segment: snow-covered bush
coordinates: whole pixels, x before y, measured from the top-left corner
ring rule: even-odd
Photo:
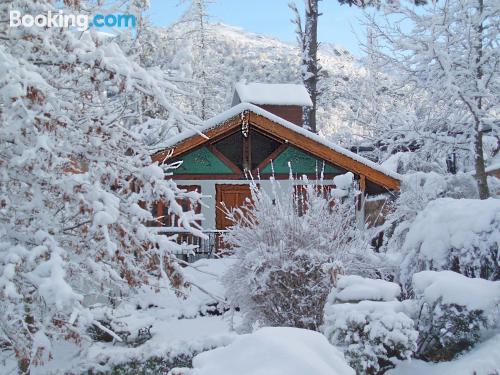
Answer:
[[[386,219],[385,229],[384,232],[386,239],[384,246],[387,252],[398,252],[400,249],[406,237],[409,227],[415,218],[426,206],[431,201],[438,198],[447,196],[449,192],[452,198],[477,198],[477,190],[472,176],[460,175],[448,177],[432,172],[430,173],[416,173],[404,176],[401,186],[400,194],[396,202],[394,211],[390,213]]]
[[[419,331],[418,355],[421,359],[436,361],[446,361],[452,359],[462,352],[469,349],[480,340],[481,335],[485,333],[485,329],[493,327],[498,324],[500,313],[500,280],[495,282],[477,278],[469,278],[452,271],[424,271],[414,274],[413,279],[413,284],[417,305],[417,327]]]
[[[252,200],[247,207],[228,213],[234,225],[224,239],[234,250],[237,260],[225,276],[227,295],[232,305],[240,308],[248,325],[257,323],[263,326],[290,326],[317,330],[321,323],[323,306],[331,287],[332,269],[340,266],[348,272],[361,272],[370,267],[364,263],[369,252],[356,228],[354,218],[354,201],[349,198],[342,200],[327,196],[331,193],[344,196],[345,191],[330,192],[319,185],[304,185],[294,190],[293,186],[283,189],[273,180],[271,194],[253,184],[251,188]],[[297,181],[304,184],[308,181]]]
[[[319,333],[303,329],[279,327],[265,327],[251,334],[247,334],[237,337],[235,341],[226,347],[216,349],[197,355],[193,361],[193,369],[183,368],[172,370],[169,375],[248,375],[261,374],[284,375],[355,375],[354,371],[346,362],[342,354],[334,347]]]
[[[479,277],[491,280],[498,280],[500,276],[500,200],[491,198],[487,200],[441,198],[430,202],[417,216],[410,226],[400,251],[401,260],[401,282],[409,283],[413,274],[423,270],[452,270],[471,277]]]
[[[460,355],[454,360],[442,362],[429,362],[415,358],[403,361],[397,364],[396,368],[388,371],[386,375],[406,375],[410,374],[441,375],[445,374],[460,375],[498,375],[500,367],[500,357],[497,350],[500,346],[500,334],[498,331],[485,339],[485,341],[477,344],[469,351]]]
[[[353,275],[340,277],[336,287],[332,289],[325,306],[324,324],[322,330],[331,343],[342,348],[349,363],[360,374],[379,374],[394,366],[396,361],[410,358],[416,349],[417,332],[414,328],[414,321],[406,315],[404,305],[396,299],[400,294],[400,288],[397,284],[381,280],[368,279]]]
[[[477,190],[473,177],[465,174],[450,176],[442,176],[435,173],[416,173],[404,177],[400,196],[396,202],[395,209],[387,218],[384,229],[385,241],[382,250],[392,257],[394,264],[401,265],[399,273],[394,276],[402,283],[405,293],[410,286],[413,273],[428,269],[451,269],[471,276],[496,279],[500,276],[498,266],[499,220],[499,207],[500,201],[491,199],[484,202],[477,200]]]

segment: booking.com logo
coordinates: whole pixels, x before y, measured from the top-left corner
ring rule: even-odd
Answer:
[[[64,28],[75,27],[79,30],[84,31],[91,27],[113,27],[126,28],[130,27],[135,28],[136,24],[136,16],[128,14],[97,14],[93,16],[82,14],[68,14],[61,11],[55,12],[50,11],[46,14],[39,14],[34,16],[30,14],[22,15],[20,11],[14,10],[10,10],[10,27],[17,27],[21,26],[26,27],[59,27]]]

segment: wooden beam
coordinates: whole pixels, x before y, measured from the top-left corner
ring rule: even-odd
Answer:
[[[280,124],[270,120],[263,116],[250,112],[250,123],[257,128],[284,139],[295,146],[305,151],[309,152],[330,163],[336,165],[360,175],[364,175],[369,180],[376,184],[392,190],[399,190],[400,186],[400,180],[387,175],[341,153],[334,150],[329,147],[310,138],[294,131]]]
[[[356,198],[357,200],[357,210],[360,211],[362,210],[363,206],[364,199],[366,194],[366,176],[364,175],[360,175],[359,178],[359,188],[361,192]]]
[[[242,172],[239,167],[235,164],[223,154],[214,146],[209,144],[208,149],[216,156],[225,164],[236,174],[240,175],[243,173]]]
[[[257,171],[259,171],[263,169],[272,161],[276,160],[276,158],[289,146],[286,144],[282,144],[267,157],[254,169],[253,173],[257,174]]]
[[[364,175],[360,175],[360,179],[359,183],[360,187],[360,192],[361,190],[362,194],[365,194],[366,188],[366,176]]]
[[[243,159],[243,167],[245,171],[251,171],[251,143],[250,134],[247,134],[247,137],[243,136],[243,143],[242,147]]]
[[[203,174],[177,174],[170,177],[176,180],[247,180],[246,176],[242,174]],[[261,179],[266,180],[273,176],[277,180],[285,180],[289,179],[289,174],[276,174],[274,175],[266,173],[267,174],[260,174]],[[315,181],[317,177],[315,174],[300,174],[305,176],[311,181]],[[338,174],[325,174],[323,179],[332,179]],[[257,174],[252,174],[255,176]]]

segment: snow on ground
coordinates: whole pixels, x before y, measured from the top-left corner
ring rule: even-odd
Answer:
[[[391,370],[386,373],[388,375],[440,375],[448,374],[459,375],[491,375],[500,373],[500,332],[488,340],[482,343],[477,344],[473,349],[454,360],[449,362],[435,363],[430,363],[419,360],[412,360],[404,361],[397,365],[396,368]]]
[[[93,344],[86,357],[86,362],[95,364],[95,369],[108,370],[114,365],[135,360],[142,362],[152,357],[174,358],[183,354],[188,355],[228,344],[236,337],[236,333],[230,331],[230,324],[229,317],[214,316],[210,317],[201,317],[190,319],[169,319],[161,320],[161,310],[158,310],[151,332],[153,336],[149,341],[136,348],[106,343]]]
[[[158,293],[150,288],[146,288],[138,295],[131,300],[132,303],[123,308],[134,309],[139,305],[141,309],[145,309],[149,306],[155,306],[162,309],[163,313],[169,316],[177,318],[189,318],[198,316],[201,313],[206,314],[208,304],[216,303],[218,299],[224,300],[225,292],[222,284],[220,278],[227,268],[233,264],[234,260],[230,257],[219,259],[201,259],[191,264],[183,269],[185,280],[193,284],[184,294],[184,298],[178,298],[175,294],[174,290],[170,288],[163,289]]]
[[[171,289],[166,289],[156,292],[152,290],[146,290],[137,296],[128,304],[114,311],[114,320],[123,322],[134,335],[141,328],[152,325],[151,332],[153,338],[137,348],[102,343],[93,345],[88,356],[92,363],[118,364],[133,359],[141,361],[154,356],[167,356],[171,358],[183,354],[188,354],[228,344],[237,335],[230,329],[231,323],[229,314],[222,316],[206,316],[209,305],[218,302],[212,296],[223,300],[225,293],[224,289],[220,281],[220,277],[233,262],[231,258],[221,259],[202,259],[190,265],[183,269],[186,280],[195,284],[204,290],[192,286],[185,298],[178,298]]]
[[[228,257],[220,259],[201,259],[194,263],[184,269],[184,273],[186,280],[200,287],[221,299],[224,299],[225,291],[220,279],[220,278],[235,261],[233,258]],[[193,286],[190,298],[192,299],[196,298],[200,302],[207,302],[212,298],[195,286]]]
[[[193,286],[187,291],[186,298],[178,298],[172,288],[145,288],[114,310],[96,308],[95,312],[101,321],[112,318],[115,332],[122,325],[124,330],[131,332],[129,339],[136,337],[139,329],[150,326],[152,338],[140,346],[132,347],[120,343],[102,342],[94,342],[89,345],[84,341],[82,347],[66,342],[58,344],[52,348],[53,360],[46,362],[42,366],[34,367],[31,374],[36,375],[79,373],[89,369],[96,371],[109,371],[116,365],[132,361],[143,362],[152,357],[161,357],[165,359],[172,359],[183,354],[189,355],[231,343],[237,335],[231,328],[231,315],[215,316],[207,316],[207,305],[217,302],[211,295],[224,299],[225,292],[219,278],[233,261],[230,257],[221,259],[202,259],[183,269],[186,280],[195,283],[210,294],[208,294]],[[5,353],[0,353],[0,374],[16,373],[16,363],[12,355],[3,362]]]
[[[161,308],[155,313],[151,311],[147,313],[155,318],[153,327],[151,330],[152,338],[142,345],[137,347],[131,347],[116,343],[95,342],[89,347],[79,346],[66,341],[53,346],[51,352],[54,358],[40,366],[33,367],[30,375],[53,375],[86,373],[90,370],[94,372],[103,372],[110,371],[114,366],[133,361],[141,363],[153,357],[160,357],[166,360],[172,359],[183,354],[189,356],[196,353],[232,343],[237,334],[230,330],[229,318],[217,316],[178,320],[170,318],[161,319]],[[0,375],[17,374],[17,364],[12,356],[3,363],[0,358]]]
[[[355,375],[354,371],[346,362],[342,354],[334,346],[330,345],[324,336],[316,332],[297,328],[279,327],[268,327],[259,330],[251,334],[241,335],[231,345],[199,354],[193,359],[193,370],[184,369],[172,372],[173,374],[194,375],[255,375],[259,374],[286,375]]]
[[[230,258],[199,260],[184,269],[185,278],[210,293],[208,294],[193,286],[185,299],[179,299],[172,290],[165,288],[155,290],[145,289],[112,312],[113,321],[122,322],[134,337],[139,329],[151,325],[152,338],[140,346],[132,347],[117,343],[95,342],[88,346],[79,346],[66,342],[57,344],[51,349],[54,359],[32,369],[32,375],[75,373],[91,369],[95,371],[110,371],[114,366],[132,361],[143,362],[152,357],[159,357],[169,360],[184,354],[188,356],[202,352],[194,358],[193,369],[183,369],[182,375],[234,375],[267,374],[354,375],[354,371],[346,363],[342,354],[319,333],[295,328],[263,328],[251,334],[237,335],[231,328],[231,313],[220,316],[208,316],[206,306],[215,302],[214,296],[223,300],[225,292],[219,278],[234,261]],[[415,286],[431,301],[443,295],[452,302],[470,305],[476,308],[485,307],[484,303],[498,304],[500,292],[500,282],[492,282],[479,279],[468,279],[456,273],[424,271],[415,276]],[[477,375],[494,373],[493,369],[500,369],[500,332],[452,362],[434,364],[415,360],[402,362],[388,374],[394,375],[439,374],[469,375],[476,371]],[[370,298],[389,302],[379,302],[365,301],[359,304],[359,312],[378,311],[387,317],[404,310],[403,305],[394,299],[400,294],[396,284],[378,280],[369,280],[353,276],[344,276],[338,282],[338,297],[343,300]],[[0,374],[16,374],[16,364],[14,357],[0,358]],[[352,304],[335,305],[341,310]]]

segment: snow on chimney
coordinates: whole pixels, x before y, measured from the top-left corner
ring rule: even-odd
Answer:
[[[302,112],[304,106],[312,106],[312,102],[306,89],[303,85],[297,84],[275,84],[253,83],[240,83],[235,84],[235,89],[233,97],[232,106],[245,102],[259,106],[259,107],[299,126],[303,125]]]

